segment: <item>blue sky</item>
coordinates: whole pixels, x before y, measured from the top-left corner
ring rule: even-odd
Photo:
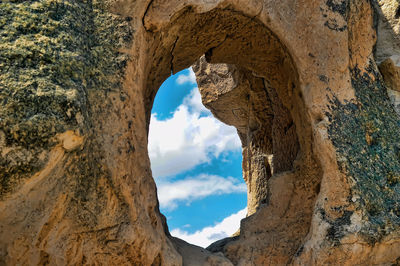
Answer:
[[[171,234],[194,244],[205,247],[211,243],[234,233],[239,227],[240,219],[245,218],[247,201],[246,192],[246,186],[243,180],[241,166],[242,158],[240,141],[235,128],[226,125],[214,118],[211,113],[202,105],[194,74],[191,69],[186,69],[170,77],[163,83],[158,92],[153,105],[149,136],[149,154],[151,162],[153,175],[157,184],[161,212],[166,216]]]

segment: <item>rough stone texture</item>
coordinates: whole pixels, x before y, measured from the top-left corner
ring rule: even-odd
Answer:
[[[399,63],[400,59],[399,55],[394,55],[389,58],[385,59],[379,66],[380,71],[383,76],[389,97],[393,104],[397,113],[400,115],[400,89],[399,91],[400,85],[400,67]]]
[[[225,123],[236,127],[243,146],[243,176],[248,186],[248,215],[254,214],[260,204],[268,202],[270,197],[268,182],[271,176],[278,173],[292,170],[294,161],[298,155],[299,145],[293,120],[287,108],[283,106],[276,92],[264,79],[253,76],[250,71],[239,69],[233,65],[219,64],[208,64],[204,56],[193,66],[204,105],[219,119]]]
[[[374,2],[375,10],[377,14],[375,20],[377,27],[378,37],[375,50],[375,57],[379,65],[379,69],[384,79],[388,91],[389,97],[394,105],[396,111],[400,116],[400,93],[399,95],[400,82],[400,10],[398,1],[392,0],[387,0],[381,1]]]
[[[399,4],[397,0],[378,0],[373,2],[372,2],[375,8],[376,16],[375,14],[374,23],[379,37],[376,42],[375,58],[378,64],[382,63],[384,61],[389,58],[394,56],[394,59],[400,55],[400,13]]]
[[[393,91],[399,91],[400,85],[400,57],[396,55],[394,55],[389,58],[385,59],[379,66],[380,71],[383,76],[387,88]]]
[[[203,0],[115,0],[93,1],[30,0],[32,1],[0,1],[0,264],[12,265],[31,264],[182,265],[330,265],[388,265],[400,263],[400,121],[393,104],[398,102],[397,63],[386,67],[387,59],[400,54],[398,39],[400,10],[396,0],[367,1],[311,0]],[[243,171],[249,190],[249,216],[242,222],[239,236],[219,242],[207,251],[171,237],[163,217],[159,212],[155,186],[147,153],[147,137],[152,103],[158,88],[168,76],[195,63],[203,55],[195,67],[204,102],[219,119],[236,127],[243,144]]]

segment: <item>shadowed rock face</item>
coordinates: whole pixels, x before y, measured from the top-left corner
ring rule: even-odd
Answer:
[[[130,0],[74,1],[0,1],[0,203],[0,264],[13,265],[20,264],[195,265],[261,265],[394,264],[400,262],[400,140],[398,56],[399,7],[396,0],[312,1],[235,0],[195,1]],[[169,235],[164,216],[160,214],[147,151],[147,137],[152,104],[158,88],[167,77],[193,64],[203,102],[218,119],[237,128],[243,147],[243,173],[248,186],[248,217],[241,222],[240,235],[217,243],[206,250],[188,244]]]
[[[238,69],[235,65],[217,64],[208,64],[203,56],[193,67],[197,77],[197,81],[205,106],[219,119],[225,123],[236,127],[243,146],[243,172],[244,178],[248,185],[248,216],[254,213],[260,204],[267,203],[270,195],[268,181],[272,175],[293,170],[294,162],[299,152],[299,144],[296,131],[296,127],[289,111],[282,103],[277,94],[276,90],[263,78],[253,76],[251,72],[245,69]]]

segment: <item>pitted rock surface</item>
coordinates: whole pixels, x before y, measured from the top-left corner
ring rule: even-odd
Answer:
[[[400,52],[399,31],[400,10],[398,0],[299,0],[109,0],[75,1],[48,0],[14,1],[0,0],[0,265],[74,265],[89,264],[112,265],[395,265],[400,263],[400,97],[398,59]],[[159,87],[167,77],[193,64],[203,102],[218,119],[237,128],[243,147],[243,175],[248,187],[248,217],[242,220],[240,234],[216,243],[206,250],[170,236],[164,217],[160,213],[147,150],[148,134],[152,104]]]

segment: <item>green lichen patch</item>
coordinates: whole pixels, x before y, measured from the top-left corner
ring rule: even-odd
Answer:
[[[369,240],[373,242],[396,229],[400,224],[400,161],[398,155],[400,147],[400,121],[393,108],[388,97],[382,78],[375,65],[372,61],[364,73],[359,68],[351,69],[352,85],[356,93],[357,101],[342,104],[334,96],[331,100],[331,112],[327,114],[330,120],[330,125],[328,130],[330,138],[336,149],[339,167],[344,172],[350,177],[353,185],[352,190],[353,195],[357,195],[359,199],[357,203],[361,209],[365,210],[365,217],[368,222],[363,229],[363,233]]]
[[[90,129],[90,105],[87,95],[92,90],[107,92],[119,89],[128,56],[119,52],[119,48],[127,45],[131,40],[132,35],[128,22],[106,11],[102,2],[96,1],[33,0],[27,1],[13,1],[0,1],[0,130],[5,134],[5,142],[0,148],[23,149],[29,153],[29,157],[36,158],[42,150],[49,150],[57,141],[55,135],[70,129],[80,129],[82,133]],[[8,159],[0,154],[0,196],[9,191],[18,180],[29,176],[43,165],[34,159],[30,160],[21,159],[17,165],[10,164]]]
[[[327,230],[327,237],[331,242],[332,240],[333,245],[337,246],[340,244],[340,240],[346,235],[346,226],[347,226],[351,224],[351,215],[354,213],[351,211],[344,211],[341,217],[339,217],[335,219],[329,219],[323,209],[318,210],[320,214],[322,219],[327,222],[330,226]]]

